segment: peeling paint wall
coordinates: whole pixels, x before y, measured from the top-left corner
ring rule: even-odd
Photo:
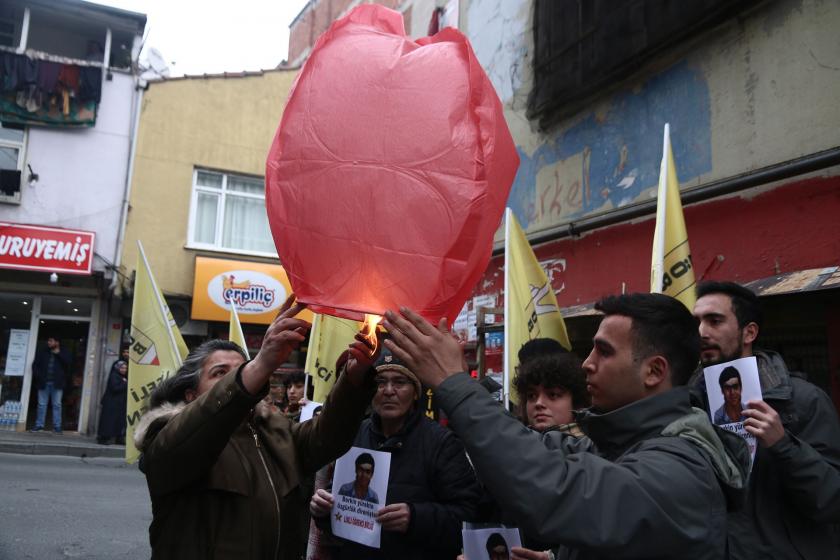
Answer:
[[[526,231],[533,233],[650,198],[657,181],[664,124],[669,121],[681,188],[689,188],[839,145],[840,110],[835,97],[840,88],[840,43],[837,39],[840,3],[827,0],[776,0],[665,53],[650,63],[632,79],[593,99],[585,108],[547,133],[539,133],[525,115],[527,97],[532,85],[532,0],[471,0],[464,8],[465,31],[505,106],[507,118],[522,160],[509,202]]]

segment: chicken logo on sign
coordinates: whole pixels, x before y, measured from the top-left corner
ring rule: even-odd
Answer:
[[[212,277],[207,285],[207,294],[215,304],[224,309],[228,309],[231,304],[236,305],[238,312],[244,315],[248,315],[264,313],[277,309],[286,297],[286,290],[278,280],[264,273],[251,270],[230,270]]]
[[[335,23],[318,40],[293,87],[267,161],[266,199],[269,221],[277,249],[296,296],[314,311],[360,320],[367,314],[382,315],[385,310],[409,305],[430,320],[455,317],[489,262],[493,241],[519,161],[498,97],[465,36],[451,27],[415,42],[406,36],[401,14],[377,5],[363,4]]]

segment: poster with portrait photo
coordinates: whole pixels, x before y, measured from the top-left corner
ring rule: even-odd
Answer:
[[[376,513],[385,506],[390,468],[391,453],[353,447],[336,461],[332,490],[334,504],[331,514],[331,526],[333,534],[352,541],[375,548],[380,548],[381,526],[375,519]]]
[[[316,413],[319,413],[323,407],[322,403],[312,401],[308,401],[301,409],[301,413],[299,421],[301,423],[312,419]]]
[[[746,407],[746,403],[752,400],[762,400],[756,357],[748,357],[738,359],[704,368],[704,375],[708,398],[710,416],[713,423],[723,428],[736,433],[744,438],[749,447],[753,460],[756,452],[757,439],[745,430],[743,423],[746,418],[741,413]]]
[[[498,525],[482,524],[478,525],[463,523],[462,534],[465,560],[510,560],[510,549],[515,546],[522,547],[519,529]]]

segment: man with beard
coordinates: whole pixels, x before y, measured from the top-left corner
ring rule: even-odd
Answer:
[[[831,525],[840,522],[840,427],[836,413],[829,398],[822,390],[788,370],[781,356],[774,352],[754,350],[754,343],[760,331],[762,312],[758,297],[748,289],[731,282],[707,282],[698,287],[694,314],[700,322],[702,366],[708,366],[750,356],[756,356],[763,399],[748,402],[743,412],[745,429],[757,438],[759,444],[750,477],[746,503],[741,511],[730,515],[728,525],[728,550],[730,558],[816,559],[834,557],[837,552],[836,536]],[[702,370],[695,374],[692,384],[705,396]]]
[[[538,435],[513,418],[463,371],[463,351],[442,318],[437,328],[408,308],[386,312],[384,325],[392,338],[383,343],[429,386],[449,419],[449,425],[463,441],[479,477],[505,513],[515,518],[524,536],[563,545],[559,557],[579,560],[617,558],[719,559],[725,556],[727,497],[738,501],[743,491],[749,459],[744,441],[733,433],[715,430],[707,414],[693,407],[685,383],[697,365],[700,343],[696,321],[681,302],[661,294],[629,294],[605,298],[595,305],[604,315],[593,341],[595,346],[583,365],[593,406],[577,416],[586,439],[555,432]]]

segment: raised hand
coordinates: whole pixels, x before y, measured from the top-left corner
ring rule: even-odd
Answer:
[[[408,308],[401,308],[399,315],[391,311],[386,311],[384,324],[392,337],[383,342],[394,355],[405,363],[418,377],[422,383],[433,390],[448,377],[464,370],[464,359],[462,345],[450,332],[445,318],[441,319],[437,328]]]
[[[361,386],[371,366],[376,360],[381,352],[382,344],[381,334],[376,332],[376,345],[364,333],[360,332],[355,335],[355,341],[348,347],[349,358],[346,363],[345,371],[352,383],[357,386]]]
[[[294,318],[299,312],[305,309],[305,305],[297,302],[293,293],[287,299],[281,307],[277,316],[268,328],[257,356],[242,371],[242,381],[245,389],[252,394],[258,393],[268,380],[269,376],[286,361],[291,352],[303,341],[311,325],[305,320]]]

